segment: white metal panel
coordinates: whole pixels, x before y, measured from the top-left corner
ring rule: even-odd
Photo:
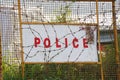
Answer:
[[[97,38],[96,40],[97,35],[97,31],[95,27],[93,26],[91,26],[91,29],[93,33],[93,38],[94,38],[92,43],[87,43],[82,40],[85,39],[86,39],[87,32],[86,31],[85,26],[69,25],[70,26],[66,25],[24,25],[22,26],[23,36],[22,34],[23,42],[24,60],[26,62],[98,62],[97,45]],[[49,38],[50,42],[50,47],[46,48],[45,47],[45,42],[44,44],[46,38]],[[40,43],[35,46],[35,37],[39,38],[40,42]],[[65,39],[66,37],[67,39],[68,47],[65,47],[66,44]],[[56,47],[56,44],[58,43],[61,47]],[[73,41],[75,38],[79,40],[74,42]],[[59,42],[57,42],[56,43],[56,38],[58,38]],[[78,47],[76,49],[74,46],[78,45]],[[89,47],[84,47],[84,44],[88,46]],[[48,40],[46,43],[47,44],[48,44]]]

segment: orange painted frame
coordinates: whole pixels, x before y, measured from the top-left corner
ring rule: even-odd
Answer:
[[[22,41],[22,36],[21,38],[22,34],[22,24],[47,24],[47,23],[33,22],[22,22],[21,15],[21,5],[20,0],[18,0],[18,8],[19,16],[20,30],[20,37],[21,45],[22,51],[21,49],[21,54],[22,58],[21,56],[22,62],[22,76],[24,79],[24,64],[43,64],[41,63],[25,63],[23,59],[23,56],[24,52],[23,54]],[[99,25],[99,21],[98,14],[99,16],[98,11],[98,0],[74,0],[77,1],[92,1],[96,2],[96,10],[97,20],[97,24],[90,24],[82,23],[76,24],[62,23],[48,23],[51,24],[62,24],[67,25],[65,24],[74,25],[87,25],[91,26],[92,25],[96,25],[98,29],[98,44],[100,49],[100,34]],[[104,80],[104,77],[102,63],[102,55],[100,50],[100,57],[99,55],[100,61],[101,62],[77,62],[77,64],[100,64],[101,66],[101,79]],[[112,2],[112,3],[116,1],[112,0],[99,0],[100,2],[103,1],[108,2]],[[63,0],[66,1],[71,1],[69,0]],[[50,64],[48,63],[42,63],[45,64]],[[62,64],[60,63],[55,63],[58,64]]]

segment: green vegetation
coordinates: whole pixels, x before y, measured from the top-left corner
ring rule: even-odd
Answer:
[[[12,58],[10,59],[11,56],[9,55],[5,57],[3,57],[2,65],[2,69],[3,73],[2,71],[3,75],[3,80],[22,80],[21,73],[21,69],[18,65],[18,63],[11,63],[15,61],[16,60]]]
[[[105,51],[106,55],[103,59],[103,66],[104,70],[105,80],[107,79],[108,80],[112,80],[116,79],[116,71],[117,67],[115,59],[115,49],[113,44],[108,44],[103,47],[105,47]]]
[[[3,75],[3,80],[22,80],[21,77],[21,72],[18,68],[17,69],[15,64],[13,64],[11,65],[4,62],[2,63]],[[18,67],[18,66],[17,65],[17,67]]]
[[[74,64],[34,64],[30,65],[26,65],[25,69],[26,71],[25,76],[26,80],[33,80],[31,79],[36,80],[96,80],[100,79],[100,75],[99,71],[100,67],[99,69],[98,65],[90,65]]]
[[[71,21],[70,17],[71,13],[70,7],[72,4],[73,3],[70,4],[63,7],[59,7],[61,8],[57,10],[55,10],[55,13],[57,13],[57,15],[55,19],[56,20],[52,19],[51,22],[64,23],[66,23]],[[68,18],[69,16],[69,20]]]

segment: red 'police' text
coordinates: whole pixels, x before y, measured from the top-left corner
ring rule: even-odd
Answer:
[[[73,48],[77,48],[82,45],[83,47],[84,48],[88,48],[87,39],[85,38],[82,39],[82,44],[79,44],[79,40],[77,38],[73,38],[72,41],[71,46],[72,44]],[[67,48],[69,43],[68,40],[68,38],[64,38],[64,45],[60,44],[60,43],[58,38],[55,39],[55,44],[56,48],[60,48],[63,47]],[[51,42],[49,38],[45,38],[44,40],[43,38],[43,42],[44,48],[50,48],[51,46]],[[34,39],[34,46],[37,47],[41,44],[41,42],[40,38],[36,37]]]

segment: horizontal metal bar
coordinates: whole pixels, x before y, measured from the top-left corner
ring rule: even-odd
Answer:
[[[40,24],[49,25],[80,25],[93,26],[97,26],[97,23],[61,23],[51,22],[47,23],[49,22],[21,22],[21,24],[28,25],[28,24],[31,25],[36,25]]]
[[[101,62],[24,62],[24,64],[101,64]]]

